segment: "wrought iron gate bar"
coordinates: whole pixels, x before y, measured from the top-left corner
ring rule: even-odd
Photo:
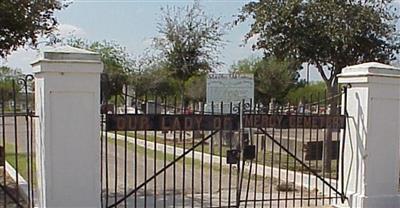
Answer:
[[[341,96],[345,93],[344,92],[343,90],[335,95],[319,101],[318,102],[310,103],[306,103],[309,105],[316,105],[320,103],[324,103],[326,101],[331,100],[335,98],[337,99],[342,97]],[[146,99],[140,99],[136,97],[125,93],[121,93],[122,96],[127,96],[128,98],[132,98],[136,102],[140,103],[141,102],[146,102]],[[177,110],[178,111],[182,111],[186,109],[179,107],[174,106],[176,105],[169,105],[166,103],[162,105],[160,105],[164,108],[176,108]],[[196,114],[200,114],[204,113],[206,114],[210,114],[213,112],[209,111],[205,111],[204,109],[202,110],[193,110],[193,113]],[[234,113],[238,113],[238,104],[243,102],[238,102],[234,104],[237,106],[232,106],[233,112],[230,114]],[[248,110],[251,106],[247,105],[250,103],[244,103],[245,106],[246,104],[245,110],[243,110],[243,112],[247,112],[250,110]],[[283,106],[282,107],[283,110],[287,110],[290,108]],[[346,87],[352,86],[349,83],[347,86],[341,87],[343,88],[342,90]]]
[[[16,206],[20,208],[24,208],[24,206],[22,206],[20,201],[10,192],[9,191],[3,184],[0,184],[0,188],[6,193],[4,195],[10,198],[11,198],[11,199]],[[8,200],[4,199],[4,203],[6,203],[6,201]],[[8,206],[4,204],[4,207]]]
[[[2,195],[0,205],[4,207],[35,207],[34,193],[35,189],[34,184],[34,164],[33,159],[34,155],[33,146],[33,118],[37,117],[32,109],[33,107],[33,93],[30,93],[30,89],[33,79],[33,75],[27,75],[23,77],[16,77],[0,80],[4,84],[0,91],[0,137],[1,141],[0,150],[1,148],[0,163],[3,170],[0,172],[2,180],[0,183],[0,188]],[[22,169],[25,169],[23,176],[27,183],[27,190],[20,189],[20,176]],[[6,165],[11,165],[11,168],[15,169],[14,176],[8,176],[9,172]],[[22,191],[24,191],[24,195],[21,195]]]
[[[266,135],[276,144],[288,154],[292,157],[297,161],[316,177],[319,179],[326,185],[331,189],[335,191],[337,194],[341,195],[343,194],[339,191],[329,183],[315,171],[307,165],[300,159],[298,158],[291,152],[286,148],[279,142],[274,139],[270,134],[263,129],[258,129],[260,130]]]
[[[282,199],[275,198],[271,198],[266,200],[260,199],[252,200],[250,201],[261,202],[266,202],[281,201]],[[300,197],[296,197],[294,198],[287,198],[287,200],[298,201],[305,200],[304,198]],[[332,196],[334,197],[324,196],[324,199],[335,199],[338,197]],[[315,197],[309,197],[310,200],[316,200],[321,198]],[[241,202],[245,202],[247,200],[241,200]]]
[[[342,137],[341,160],[341,179],[342,177],[341,183],[341,187],[342,191],[341,198],[342,204],[346,200],[344,186],[344,151],[346,135],[346,131],[343,131]],[[342,88],[342,90],[344,94],[344,100],[343,107],[344,115],[348,118],[349,115],[347,109],[347,105],[348,97],[347,90],[352,87],[351,84],[348,84]],[[347,127],[347,119],[345,120],[345,124]]]
[[[27,112],[29,113],[23,112],[17,112],[15,113],[8,113],[0,114],[0,117],[15,117],[13,116],[22,117],[27,117],[25,116],[34,117],[39,117],[33,113],[35,112]]]
[[[108,207],[115,207],[119,205],[121,203],[128,197],[129,197],[147,184],[160,174],[164,172],[167,169],[172,166],[181,159],[191,152],[197,147],[201,145],[204,141],[210,138],[220,131],[218,129],[217,131],[213,131],[210,135],[204,138],[194,146],[190,148],[181,155],[177,157],[171,162],[164,167],[149,178],[146,179],[143,183],[139,185],[133,190],[126,195],[124,197],[113,204],[112,204]]]

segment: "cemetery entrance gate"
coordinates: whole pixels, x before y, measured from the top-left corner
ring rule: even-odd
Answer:
[[[250,102],[198,104],[194,103],[182,102],[176,98],[165,98],[147,95],[140,96],[135,93],[125,93],[121,96],[108,96],[102,92],[101,180],[102,188],[102,207],[267,207],[301,207],[327,205],[345,200],[344,194],[337,182],[339,175],[344,173],[339,172],[343,155],[338,152],[344,136],[343,131],[346,125],[346,87],[340,94],[329,96],[325,93],[308,97],[290,104],[283,105],[276,103],[265,105]]]

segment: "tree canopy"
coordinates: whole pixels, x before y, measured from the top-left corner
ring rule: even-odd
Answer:
[[[57,0],[48,0],[44,1],[30,0],[1,0],[0,5],[0,57],[4,57],[12,51],[16,50],[19,46],[23,46],[27,44],[36,46],[39,37],[51,34],[57,25],[57,21],[54,16],[54,12],[61,9],[66,6],[66,5]]]
[[[286,100],[290,103],[297,105],[299,102],[306,103],[311,103],[320,101],[324,98],[326,91],[326,87],[325,83],[321,81],[322,82],[312,82],[308,84],[301,85],[295,88],[290,89],[286,97]]]
[[[1,66],[0,68],[0,100],[2,100],[1,98],[5,98],[4,99],[3,101],[7,101],[11,99],[13,96],[13,82],[15,82],[15,93],[19,93],[20,87],[16,79],[23,74],[18,70],[10,68],[5,66]]]
[[[274,57],[268,57],[270,58],[261,59],[253,58],[241,60],[236,64],[232,66],[233,73],[248,73],[254,75],[255,89],[255,101],[263,103],[266,106],[271,99],[275,99],[279,102],[283,102],[289,90],[295,86],[297,81],[298,81],[299,75],[297,72],[299,68],[299,64],[292,60],[287,59],[283,60],[280,60]]]
[[[192,101],[199,102],[205,102],[206,98],[206,82],[207,78],[206,73],[202,73],[202,74],[194,76],[193,76],[184,84],[186,85],[185,90],[185,94],[188,99]]]
[[[398,52],[400,47],[399,40],[399,34],[396,30],[395,22],[398,18],[390,0],[370,0],[362,1],[356,0],[338,1],[316,0],[287,0],[283,1],[273,0],[259,0],[261,1],[247,3],[242,9],[236,23],[252,19],[251,29],[246,35],[246,41],[253,37],[257,39],[252,48],[262,50],[267,57],[272,55],[280,59],[290,57],[302,62],[308,62],[315,66],[331,92],[337,91],[337,76],[345,66],[370,61],[377,61],[386,63],[394,58],[393,54]]]
[[[75,47],[84,49],[96,52],[100,54],[102,61],[104,65],[104,72],[108,77],[102,77],[103,98],[108,99],[110,96],[119,95],[123,92],[123,88],[124,84],[128,84],[128,72],[132,72],[132,61],[129,53],[127,53],[125,48],[118,44],[114,42],[104,41],[99,41],[91,42],[81,39],[71,39],[67,41],[69,45]]]
[[[160,36],[154,39],[155,48],[160,51],[160,55],[164,63],[166,68],[170,71],[172,76],[181,82],[180,87],[182,96],[184,92],[184,84],[189,78],[202,72],[207,72],[212,70],[212,68],[220,64],[217,59],[220,47],[223,46],[224,24],[222,24],[220,18],[215,18],[207,16],[197,0],[193,5],[182,7],[167,7],[161,9],[161,20],[158,26]]]
[[[159,97],[176,96],[178,91],[178,84],[176,80],[171,76],[169,71],[165,69],[163,65],[159,64],[155,64],[150,66],[142,73],[138,73],[132,76],[132,78],[136,78],[137,82],[133,83],[139,96],[147,94],[148,95],[158,96]]]
[[[344,67],[364,62],[375,61],[386,63],[395,58],[394,54],[400,50],[399,33],[396,29],[397,14],[391,0],[345,0],[341,1],[325,0],[260,0],[255,2],[253,1],[244,5],[236,23],[252,19],[251,29],[245,36],[246,41],[255,36],[256,42],[252,48],[262,50],[266,57],[274,56],[279,59],[292,58],[302,63],[309,63],[316,67],[327,87],[327,96],[332,97],[338,93],[338,87],[337,76]],[[327,137],[324,143],[324,168],[328,173],[331,169],[331,156],[332,131],[328,128]],[[338,114],[337,99],[330,99],[330,114]]]

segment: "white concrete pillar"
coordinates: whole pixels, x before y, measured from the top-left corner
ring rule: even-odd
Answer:
[[[344,146],[344,178],[340,178],[339,185],[343,179],[345,192],[348,199],[348,206],[356,208],[375,208],[379,207],[392,208],[396,208],[400,207],[399,188],[399,178],[400,150],[399,146],[400,132],[400,69],[391,66],[373,62],[348,67],[344,68],[339,76],[339,83],[344,84],[351,84],[351,88],[348,89],[347,100],[347,109],[349,116],[347,120],[346,135]]]
[[[35,77],[35,98],[36,112],[40,119],[36,127],[36,165],[38,176],[38,206],[46,208],[63,207],[100,207],[100,195],[101,191],[100,180],[100,83],[100,73],[104,70],[99,55],[88,51],[66,46],[44,51],[39,59],[32,64]]]

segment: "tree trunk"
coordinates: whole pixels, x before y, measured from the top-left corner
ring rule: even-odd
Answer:
[[[329,174],[332,170],[332,145],[334,129],[328,128],[327,127],[324,140],[323,149],[323,164],[324,172]],[[328,86],[327,89],[327,98],[325,99],[328,99],[327,103],[330,107],[330,112],[328,116],[331,116],[336,115],[339,113],[338,104],[338,98],[334,97],[338,95],[338,85],[334,83],[334,86]]]

